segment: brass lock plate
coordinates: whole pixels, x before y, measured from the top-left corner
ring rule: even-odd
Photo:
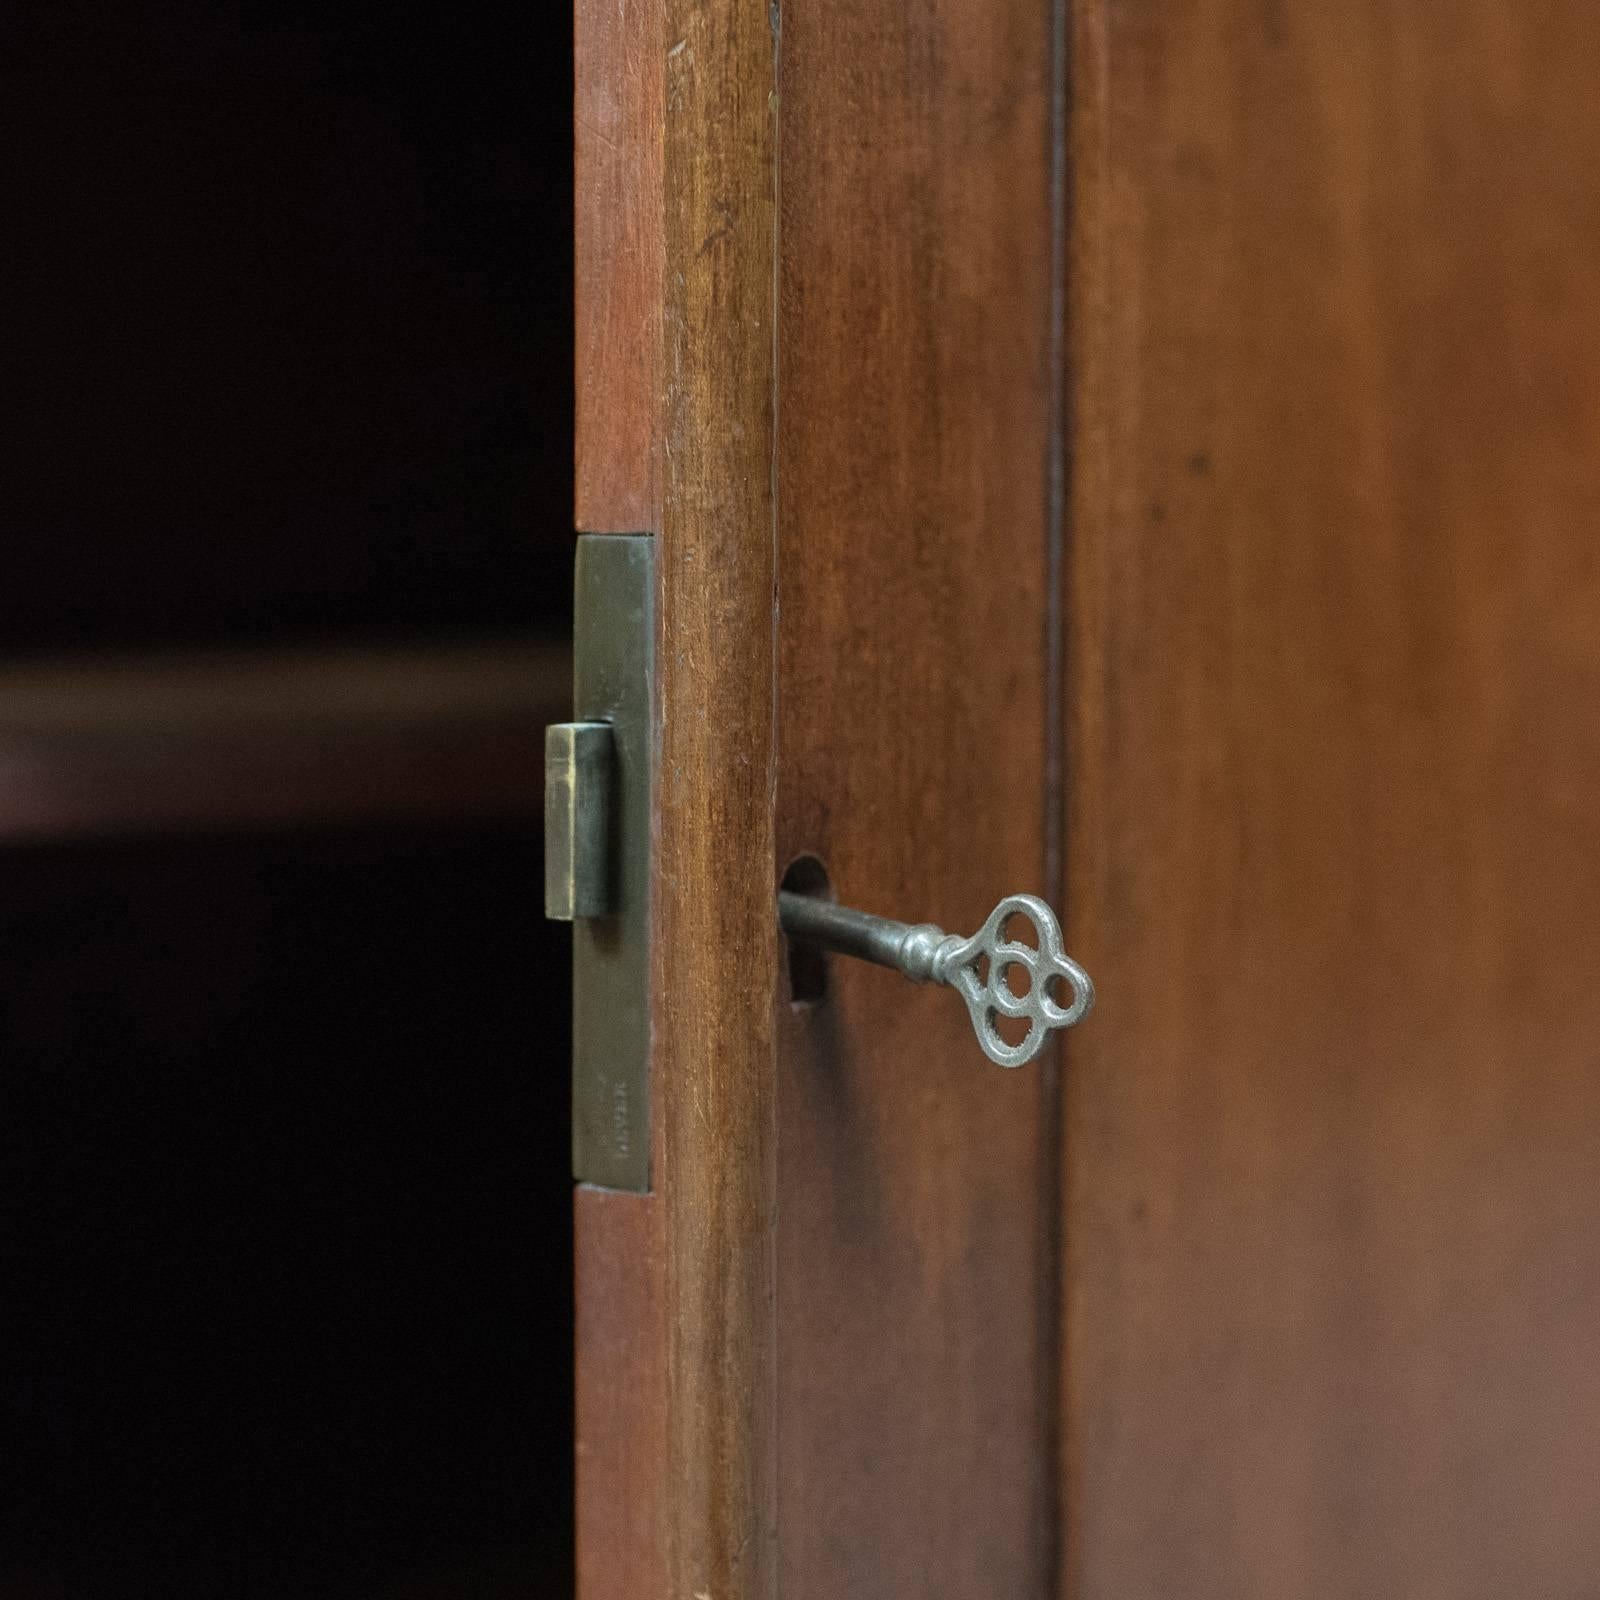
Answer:
[[[573,1166],[578,1181],[643,1193],[650,1188],[648,1052],[649,1046],[649,879],[653,770],[654,540],[646,535],[583,535],[577,540],[574,635],[574,721],[546,731],[546,914],[573,923]]]

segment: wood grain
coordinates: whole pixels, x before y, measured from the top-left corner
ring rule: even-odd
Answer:
[[[1100,1009],[1073,1041],[1069,1085],[1069,1594],[1083,1597],[1588,1594],[1600,1569],[1600,1036],[1600,544],[1600,168],[1594,163],[1600,16],[1577,0],[1532,5],[1097,1],[1078,8],[1076,60],[1070,874],[1072,938],[1100,985]]]
[[[587,532],[654,532],[660,527],[660,365],[663,254],[662,121],[664,110],[663,0],[575,0],[574,13],[576,527]]]
[[[773,872],[774,698],[773,426],[774,44],[766,5],[745,0],[666,0],[665,237],[663,475],[657,674],[660,709],[657,864],[653,887],[654,1144],[663,1210],[667,1417],[667,1580],[658,1593],[740,1600],[774,1593],[774,1104],[773,1019],[777,959]]]
[[[1041,889],[1045,871],[1049,676],[1051,337],[1050,13],[1027,0],[937,0],[912,8],[826,0],[784,11],[782,54],[779,399],[780,864],[805,851],[823,857],[840,900],[891,916],[975,930],[1004,892]],[[782,1590],[792,1596],[1025,1596],[1052,1593],[1055,1184],[1049,1065],[1009,1074],[983,1060],[959,1000],[859,963],[832,961],[826,1003],[782,1015],[779,1037],[779,1517]]]

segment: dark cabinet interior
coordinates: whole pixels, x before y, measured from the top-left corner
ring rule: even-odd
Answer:
[[[537,770],[541,725],[566,702],[572,472],[570,31],[565,11],[485,4],[171,0],[121,13],[72,1],[4,18],[12,378],[0,479],[0,1594],[11,1596],[554,1595],[571,1591],[571,1283],[565,934],[541,917]]]
[[[0,1411],[0,1574],[49,1576],[63,1595],[388,1595],[400,1583],[469,1584],[471,1594],[556,1593],[568,1560],[570,1359],[568,1195],[562,1079],[564,1018],[541,1009],[535,971],[558,964],[537,907],[538,845],[531,827],[382,828],[68,846],[10,854],[0,940],[5,1061],[0,1100],[0,1264],[6,1356]]]
[[[0,99],[8,193],[6,450],[0,456],[5,578],[0,585],[0,649],[8,653],[517,630],[560,613],[571,521],[571,30],[560,8],[407,0],[381,8],[346,0],[167,0],[125,9],[67,0],[12,9],[0,23],[7,91]]]

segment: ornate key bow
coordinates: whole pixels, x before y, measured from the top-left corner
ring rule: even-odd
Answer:
[[[977,933],[966,939],[929,924],[909,925],[837,905],[827,899],[784,891],[779,894],[780,923],[792,940],[895,968],[914,981],[952,986],[965,1000],[980,1047],[991,1061],[1007,1069],[1022,1066],[1040,1054],[1052,1031],[1074,1026],[1092,1010],[1096,994],[1088,973],[1065,953],[1059,924],[1047,904],[1032,895],[1013,895],[1002,899]],[[1021,1042],[1009,1044],[997,1028],[1000,1017],[1027,1020],[1028,1030]],[[1009,937],[1018,918],[1032,925],[1037,946]],[[1016,968],[1027,974],[1026,989],[1015,993],[1007,977]],[[1063,1005],[1063,988],[1072,998]]]

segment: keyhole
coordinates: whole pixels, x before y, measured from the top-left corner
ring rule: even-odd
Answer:
[[[786,941],[791,1004],[799,1008],[815,1007],[826,999],[828,983],[828,960],[826,952],[816,946],[791,941]],[[796,858],[785,871],[781,884],[782,891],[831,901],[835,898],[826,867],[817,856],[806,854]]]

